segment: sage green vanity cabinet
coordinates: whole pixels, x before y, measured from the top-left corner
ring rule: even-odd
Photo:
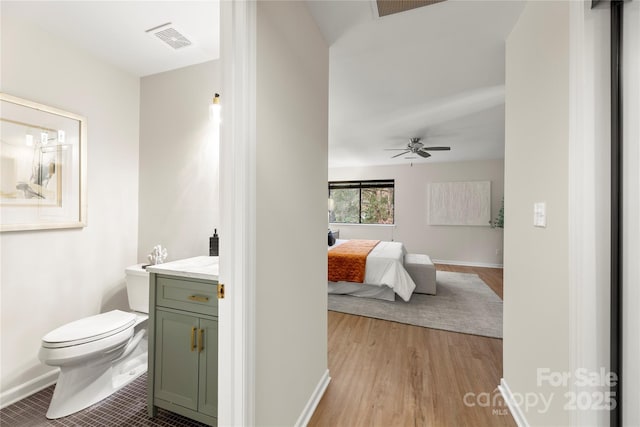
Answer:
[[[170,276],[151,273],[150,278],[149,364],[148,379],[148,399],[149,415],[154,416],[158,407],[177,413],[212,426],[217,426],[218,347],[217,281]]]

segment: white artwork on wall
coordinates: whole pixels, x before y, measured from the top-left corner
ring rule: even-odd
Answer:
[[[429,183],[427,187],[427,209],[428,217],[426,222],[430,225],[455,225],[488,226],[491,219],[491,181],[474,181],[472,182],[453,182]]]

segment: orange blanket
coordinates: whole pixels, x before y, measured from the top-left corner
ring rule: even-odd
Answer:
[[[366,266],[366,259],[371,250],[381,241],[377,240],[350,240],[328,251],[328,280],[335,282],[341,281],[362,283],[364,282]]]

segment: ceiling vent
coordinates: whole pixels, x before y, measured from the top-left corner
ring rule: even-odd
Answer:
[[[169,22],[145,31],[147,33],[155,36],[159,39],[175,50],[181,49],[191,45],[192,43],[187,37],[182,34]]]
[[[446,0],[378,0],[376,1],[378,8],[379,16],[381,17],[393,14],[402,12],[420,7],[426,6],[441,2]]]

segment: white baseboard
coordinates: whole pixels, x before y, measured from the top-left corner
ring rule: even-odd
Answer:
[[[315,410],[326,390],[328,386],[331,379],[329,374],[329,370],[327,369],[321,378],[310,398],[298,419],[296,423],[295,422],[295,427],[305,427],[310,420]]]
[[[503,264],[482,263],[480,262],[461,261],[447,260],[432,259],[432,262],[436,264],[456,265],[463,266],[477,267],[496,268],[503,268]]]
[[[520,407],[515,400],[513,395],[504,378],[501,378],[500,384],[498,388],[502,395],[518,427],[530,427]]]
[[[4,392],[0,393],[0,409],[4,408],[37,392],[56,383],[60,369],[55,369],[51,371],[33,379],[25,383],[10,389]]]

